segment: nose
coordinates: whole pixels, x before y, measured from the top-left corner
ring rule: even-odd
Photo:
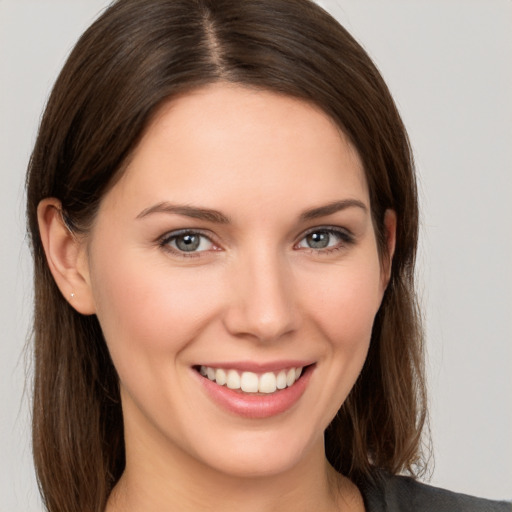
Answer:
[[[262,342],[270,342],[275,341],[297,329],[299,324],[299,316],[293,296],[293,280],[285,259],[276,254],[263,253],[244,260],[230,269],[230,297],[229,304],[224,316],[225,327],[232,335],[252,338]]]

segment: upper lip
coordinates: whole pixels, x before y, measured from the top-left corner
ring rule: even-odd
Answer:
[[[255,373],[275,372],[280,370],[299,367],[303,368],[314,363],[314,361],[308,360],[293,360],[279,360],[268,362],[244,361],[231,361],[209,362],[204,362],[197,366],[202,366],[219,369],[233,369],[242,372],[247,371]]]

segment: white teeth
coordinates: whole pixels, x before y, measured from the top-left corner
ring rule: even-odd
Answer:
[[[258,381],[258,377],[255,373],[249,372],[243,372],[240,381],[240,386],[243,392],[257,392],[259,383]]]
[[[217,384],[222,385],[226,384],[227,380],[227,376],[225,371],[222,369],[217,369],[215,372],[215,379],[217,383]]]
[[[296,373],[294,368],[293,368],[289,370],[288,371],[286,377],[287,386],[290,386],[295,382],[296,378]]]
[[[240,389],[241,382],[240,381],[240,377],[237,371],[235,370],[229,370],[227,374],[226,384],[228,388],[233,389]]]
[[[278,373],[276,381],[277,389],[282,389],[286,388],[287,384],[286,373],[287,372],[283,370]]]
[[[240,389],[244,392],[249,393],[258,393],[270,394],[291,386],[295,383],[302,373],[303,368],[301,367],[282,370],[276,373],[272,372],[268,372],[261,374],[247,371],[240,374],[235,369],[225,370],[225,369],[202,366],[199,369],[201,374],[221,386],[225,385],[229,388],[235,390]]]
[[[276,391],[277,387],[276,380],[277,380],[275,374],[271,372],[267,372],[260,377],[259,382],[258,391],[262,393],[272,393]]]

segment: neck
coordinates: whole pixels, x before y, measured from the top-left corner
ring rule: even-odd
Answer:
[[[127,462],[125,472],[112,493],[107,508],[107,512],[164,512],[171,511],[194,512],[208,510],[236,510],[242,512],[261,512],[282,511],[307,512],[314,510],[321,512],[364,510],[361,497],[356,487],[347,479],[338,474],[328,463],[324,454],[323,442],[319,441],[318,445],[293,468],[275,475],[254,477],[230,475],[218,471],[179,451],[165,454],[156,452],[159,456],[144,460],[127,449]]]

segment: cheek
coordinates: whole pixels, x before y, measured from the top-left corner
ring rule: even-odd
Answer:
[[[333,345],[348,351],[358,351],[362,348],[366,349],[369,342],[375,316],[380,306],[382,295],[382,288],[380,284],[380,268],[378,262],[369,261],[368,264],[354,265],[332,269],[323,276],[316,275],[315,294],[302,294],[310,298],[307,309],[311,311],[316,323]]]
[[[324,341],[318,368],[318,377],[321,381],[322,394],[316,397],[312,407],[319,411],[317,427],[318,432],[324,430],[332,420],[352,389],[362,369],[367,356],[375,316],[381,301],[380,270],[379,263],[372,260],[359,265],[347,264],[316,273],[315,280],[309,279],[311,286],[310,292],[306,294],[304,290],[299,294],[303,297],[308,297],[308,302],[304,306],[304,310],[309,312],[310,333]]]
[[[216,287],[204,285],[213,281],[201,279],[200,271],[189,269],[173,269],[164,263],[150,264],[140,264],[145,259],[138,257],[136,251],[131,256],[129,252],[121,258],[114,261],[109,258],[97,262],[98,272],[93,272],[92,279],[93,291],[97,309],[97,315],[110,351],[117,365],[129,360],[135,360],[141,356],[159,361],[164,354],[167,360],[185,347],[196,335],[213,312]]]

